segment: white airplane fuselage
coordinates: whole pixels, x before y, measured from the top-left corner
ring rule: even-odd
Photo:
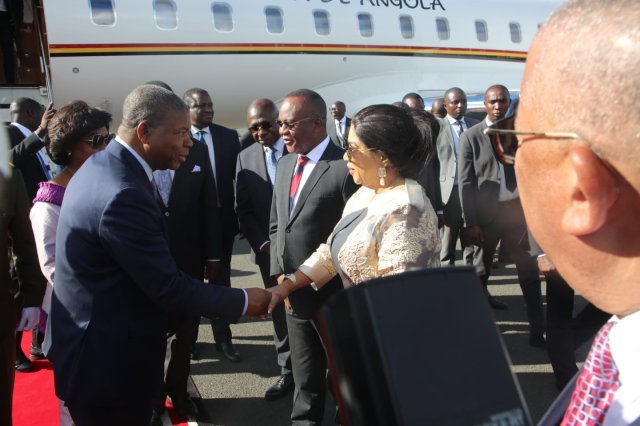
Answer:
[[[448,87],[459,86],[469,93],[481,93],[492,84],[501,83],[512,89],[519,89],[528,48],[539,26],[560,2],[549,0],[285,0],[163,1],[175,7],[176,25],[174,29],[160,29],[156,20],[156,1],[114,0],[113,24],[96,26],[91,17],[91,0],[43,0],[49,49],[53,99],[57,106],[79,98],[114,113],[114,123],[119,122],[123,98],[136,86],[150,80],[164,80],[180,95],[190,87],[200,87],[209,91],[214,102],[215,122],[237,128],[245,127],[246,108],[253,99],[265,96],[279,102],[291,89],[308,88],[318,91],[329,104],[336,99],[345,102],[349,116],[368,104],[397,102],[406,92],[418,92],[425,96],[440,96]],[[213,4],[224,4],[231,13],[232,31],[221,31],[215,28],[212,11]],[[266,7],[280,9],[282,18],[282,33],[275,34],[268,31],[265,16]],[[319,11],[328,17],[329,35],[317,35],[313,13]],[[369,14],[372,24],[372,35],[364,38],[360,33],[358,13]],[[445,18],[449,26],[449,40],[440,40],[436,28],[436,18]],[[413,22],[413,38],[404,38],[400,30],[400,15]],[[475,20],[485,21],[488,41],[478,41]],[[509,24],[517,22],[521,31],[521,42],[512,41]]]

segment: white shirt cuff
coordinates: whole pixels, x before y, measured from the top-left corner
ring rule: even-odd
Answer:
[[[248,295],[245,289],[242,289],[242,290],[244,294],[245,301],[244,303],[244,307],[242,313],[243,317],[245,315],[248,307]]]
[[[262,250],[265,246],[266,245],[270,243],[270,240],[268,240],[266,241],[260,245],[259,250],[259,251],[263,251]]]

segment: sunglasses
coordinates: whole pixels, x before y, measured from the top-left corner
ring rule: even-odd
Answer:
[[[373,151],[376,149],[372,148],[360,149],[356,144],[349,142],[347,145],[345,152],[348,161],[351,161],[353,157],[356,153],[371,151]]]
[[[292,123],[285,121],[276,120],[276,122],[282,129],[287,130],[287,129],[292,132],[295,132],[298,125],[303,122],[309,120],[314,120],[318,118],[315,116],[311,116],[313,117],[308,117],[304,118]]]
[[[500,162],[506,165],[513,165],[515,162],[516,152],[524,141],[519,141],[518,136],[534,136],[540,138],[563,139],[571,139],[585,142],[582,137],[575,133],[563,132],[550,132],[522,131],[514,130],[515,116],[511,116],[497,121],[483,131],[489,136],[495,152]]]
[[[106,145],[110,143],[110,141],[114,139],[116,135],[112,133],[113,134],[103,135],[97,134],[92,136],[92,137],[93,138],[84,140],[84,142],[90,144],[93,149],[98,149],[104,145]]]
[[[272,128],[275,122],[275,121],[268,122],[266,121],[248,127],[248,130],[253,133],[260,131],[258,130],[262,130],[266,131]]]

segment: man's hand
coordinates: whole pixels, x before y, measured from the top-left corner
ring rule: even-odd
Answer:
[[[16,331],[27,331],[32,330],[38,325],[40,317],[40,307],[27,307],[22,309],[21,317],[16,327]]]
[[[271,294],[267,291],[263,289],[259,288],[248,288],[246,290],[248,298],[248,303],[247,310],[245,315],[257,317],[266,315],[268,313],[268,309],[271,299]]]
[[[484,235],[480,226],[476,225],[466,228],[466,231],[469,238],[471,242],[475,245],[480,247],[483,246],[485,240]]]
[[[38,127],[34,132],[41,138],[43,138],[47,132],[48,123],[54,115],[55,115],[56,111],[53,107],[53,102],[50,102],[46,108],[42,116],[41,121]]]
[[[221,267],[221,263],[219,259],[215,259],[217,260],[207,260],[205,266],[205,278],[210,282],[214,281],[217,277],[219,273]]]
[[[290,310],[290,304],[288,304],[288,300],[289,292],[285,286],[277,285],[266,290],[271,293],[271,300],[268,308],[268,312],[271,313],[276,306],[284,300],[288,307]]]
[[[557,274],[556,268],[549,256],[543,254],[543,255],[537,257],[537,264],[540,271],[545,276]]]

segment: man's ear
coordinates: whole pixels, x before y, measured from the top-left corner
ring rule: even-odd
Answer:
[[[562,218],[562,229],[571,235],[582,236],[590,234],[600,229],[606,221],[611,207],[619,196],[618,182],[612,172],[606,165],[592,150],[584,146],[574,146],[569,150],[567,159],[573,176],[569,204]]]
[[[148,137],[151,131],[151,128],[146,121],[141,121],[136,128],[136,133],[139,140],[144,144],[148,144]]]

